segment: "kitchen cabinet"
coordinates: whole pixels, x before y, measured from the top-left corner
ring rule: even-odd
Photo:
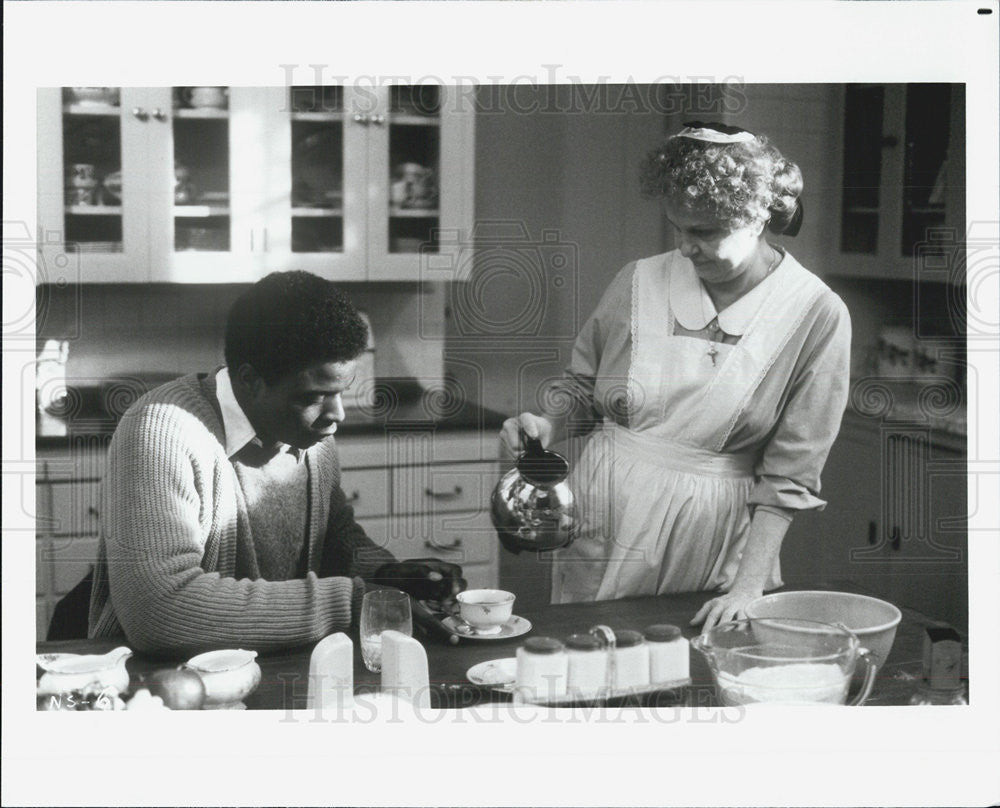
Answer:
[[[839,105],[843,112],[843,136],[838,142],[841,188],[837,274],[897,280],[941,280],[941,269],[946,269],[945,281],[962,282],[957,248],[965,235],[965,93],[963,84],[917,83],[909,84],[845,84],[839,94]]]
[[[489,518],[489,496],[499,475],[496,435],[474,431],[436,432],[432,425],[423,425],[338,438],[342,472],[341,484],[358,520],[372,539],[400,558],[435,557],[461,565],[470,587],[496,588],[498,579],[498,543]],[[107,438],[79,436],[66,449],[38,451],[36,485],[37,528],[36,533],[36,631],[38,640],[44,640],[54,604],[84,576],[96,558],[100,484],[105,471]]]
[[[420,280],[422,263],[429,255],[450,268],[467,254],[462,236],[471,232],[473,209],[473,112],[468,95],[452,87],[402,85],[376,88],[318,87],[273,87],[47,88],[38,93],[38,231],[42,265],[71,282],[142,282],[209,283],[252,282],[272,270],[305,269],[335,280]]]
[[[823,471],[821,497],[829,502],[825,510],[797,514],[780,551],[785,583],[853,581],[876,595],[900,606],[908,606],[964,630],[968,621],[967,500],[966,456],[956,440],[943,440],[924,425],[901,423],[881,423],[848,414]]]

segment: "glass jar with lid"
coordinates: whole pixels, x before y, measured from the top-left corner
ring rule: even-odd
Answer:
[[[638,688],[648,686],[650,681],[650,668],[649,647],[645,642],[641,632],[629,630],[615,631],[615,642],[614,659],[615,673],[614,680],[616,689]]]
[[[575,634],[568,637],[565,642],[568,664],[568,692],[575,694],[591,694],[599,692],[608,686],[608,653],[599,639],[592,634]]]
[[[524,697],[531,700],[540,700],[563,696],[567,693],[567,680],[568,660],[565,646],[559,640],[549,637],[535,637],[527,640],[516,652],[516,690]]]
[[[664,683],[687,679],[690,675],[690,656],[689,643],[683,636],[679,627],[668,624],[655,624],[645,628],[643,634],[649,647],[650,661],[650,679],[652,683]]]

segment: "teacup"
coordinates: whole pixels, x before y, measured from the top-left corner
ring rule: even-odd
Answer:
[[[457,595],[460,616],[477,634],[498,634],[511,617],[513,604],[516,596],[510,592],[493,589],[473,589],[462,592]]]

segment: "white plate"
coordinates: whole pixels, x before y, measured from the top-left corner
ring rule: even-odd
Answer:
[[[472,684],[488,687],[499,692],[512,692],[516,681],[516,657],[510,657],[501,659],[486,661],[473,666],[467,671],[467,677]]]
[[[532,624],[526,619],[513,614],[508,622],[504,624],[499,632],[491,634],[480,634],[463,622],[458,621],[454,616],[445,617],[441,623],[449,630],[463,638],[486,641],[505,640],[524,635],[531,630]]]

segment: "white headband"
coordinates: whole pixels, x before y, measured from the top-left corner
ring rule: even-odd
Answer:
[[[685,137],[708,142],[726,144],[730,143],[747,142],[756,140],[754,134],[743,129],[731,134],[727,133],[705,126],[685,126],[675,137]]]

